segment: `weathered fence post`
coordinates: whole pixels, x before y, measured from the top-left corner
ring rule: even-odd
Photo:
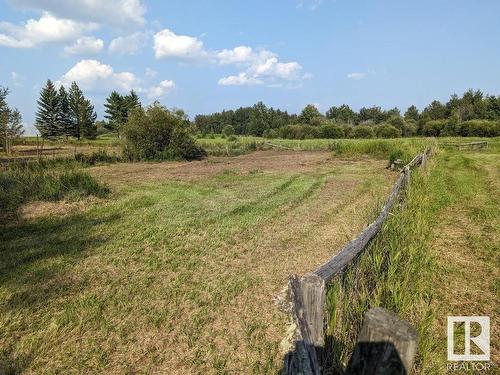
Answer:
[[[410,184],[410,177],[411,171],[409,166],[405,166],[403,170],[403,172],[405,176],[404,185],[406,191],[409,188]]]
[[[295,338],[295,347],[292,352],[288,353],[285,359],[283,374],[296,375],[296,374],[309,375],[320,375],[321,373],[319,362],[316,350],[318,346],[323,346],[324,337],[323,332],[324,283],[321,278],[315,275],[311,275],[302,279],[296,275],[291,275],[289,279],[289,295],[292,307],[292,315],[296,325]]]
[[[338,275],[361,253],[372,238],[378,233],[402,191],[410,186],[411,169],[420,165],[424,165],[432,150],[428,148],[421,154],[416,155],[410,163],[405,166],[394,184],[388,199],[375,221],[369,225],[352,241],[346,245],[332,258],[311,273],[301,278],[297,275],[290,275],[288,289],[292,317],[295,324],[293,329],[293,349],[289,350],[284,359],[283,374],[290,375],[321,375],[320,359],[323,355],[324,343],[324,325],[325,285]],[[411,368],[416,350],[417,334],[409,324],[400,320],[397,316],[382,309],[372,309],[365,316],[365,320],[358,345],[350,362],[347,374],[407,374]],[[287,344],[291,340],[287,337]]]
[[[395,314],[384,309],[380,308],[373,308],[365,314],[363,325],[358,337],[358,342],[347,368],[346,373],[348,375],[360,374],[366,375],[373,374],[398,374],[405,375],[410,373],[413,366],[414,358],[416,354],[418,341],[418,335],[414,328],[407,322],[401,319]]]

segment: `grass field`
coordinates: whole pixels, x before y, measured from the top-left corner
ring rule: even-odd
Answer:
[[[285,286],[290,273],[305,274],[324,262],[374,218],[397,174],[387,169],[388,159],[410,159],[433,139],[269,141],[243,138],[234,150],[244,150],[239,157],[215,156],[195,162],[129,163],[97,164],[84,170],[112,192],[109,197],[26,202],[18,211],[18,218],[1,224],[0,269],[0,373],[50,373],[276,373],[281,365],[282,353],[280,343],[287,330],[287,317],[271,301]],[[499,139],[489,139],[490,147],[482,151],[453,151],[439,148],[425,172],[415,174],[408,200],[401,209],[396,210],[378,238],[339,283],[331,285],[327,296],[330,310],[327,341],[330,371],[346,362],[364,313],[369,306],[384,306],[401,314],[418,328],[421,338],[417,362],[420,374],[442,373],[446,365],[445,324],[447,315],[491,315],[493,327],[498,327],[499,273]],[[202,140],[213,155],[222,155],[233,142],[221,138]],[[498,363],[498,334],[496,330],[492,336],[494,358]]]
[[[1,233],[0,322],[2,333],[0,340],[0,367],[12,372],[41,373],[102,372],[111,373],[144,372],[176,373],[268,373],[277,370],[282,362],[279,344],[286,331],[287,317],[276,308],[271,299],[285,286],[289,272],[303,273],[314,268],[366,225],[371,214],[370,202],[386,195],[395,174],[385,169],[387,161],[364,158],[344,160],[332,158],[329,152],[287,152],[265,151],[233,158],[214,158],[194,163],[145,163],[103,165],[87,170],[100,181],[112,187],[113,195],[110,199],[79,202],[30,203],[21,210],[24,219],[8,225]]]

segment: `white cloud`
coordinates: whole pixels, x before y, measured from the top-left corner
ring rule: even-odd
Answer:
[[[254,85],[259,85],[264,83],[263,81],[257,78],[249,76],[245,72],[241,72],[243,73],[240,73],[236,76],[230,76],[222,78],[218,81],[219,85],[226,86],[240,86],[245,85],[249,86]]]
[[[148,97],[151,99],[156,99],[160,98],[168,93],[175,88],[175,83],[171,80],[163,80],[157,85],[150,88],[149,87],[148,93]]]
[[[71,41],[77,39],[83,32],[96,29],[96,24],[76,22],[68,19],[59,19],[45,12],[39,20],[31,19],[20,25],[15,25],[8,22],[0,22],[0,45],[15,48],[31,48],[43,43]]]
[[[275,84],[280,81],[296,81],[307,78],[309,75],[301,75],[302,67],[298,62],[281,62],[276,54],[268,50],[254,50],[248,46],[238,46],[232,49],[210,50],[205,48],[202,41],[195,37],[184,35],[178,35],[167,28],[154,35],[154,49],[157,59],[167,58],[188,61],[199,61],[211,64],[216,63],[223,65],[235,65],[242,70],[238,74],[225,77],[219,80],[219,85],[242,85]]]
[[[96,60],[82,60],[75,65],[65,74],[63,76],[58,83],[68,86],[74,81],[76,82],[84,89],[92,91],[107,91],[111,90],[128,91],[134,89],[138,89],[140,91],[139,85],[140,81],[133,73],[127,72],[115,72],[113,68],[109,65],[104,64]]]
[[[248,46],[244,53],[224,54],[225,61],[232,57],[232,61],[237,60],[232,56],[238,56],[238,63],[246,67],[245,71],[240,73],[236,76],[229,76],[219,80],[219,85],[253,85],[266,83],[275,87],[278,81],[296,81],[302,79],[308,74],[301,76],[302,66],[296,62],[290,62],[284,63],[280,62],[276,54],[267,50],[263,50],[255,52]]]
[[[141,48],[145,47],[149,38],[148,34],[142,32],[138,32],[127,36],[123,36],[113,39],[110,44],[109,49],[111,52],[116,53],[127,54],[132,55],[138,53]]]
[[[203,42],[194,37],[183,35],[178,35],[168,29],[164,29],[154,35],[154,49],[156,58],[160,59],[163,58],[171,58],[185,60],[196,60],[208,57],[208,55],[203,46]]]
[[[225,49],[217,53],[217,57],[220,64],[235,64],[248,62],[252,59],[253,51],[251,47],[245,46],[238,46],[231,50]]]
[[[361,72],[355,72],[347,75],[347,78],[355,80],[359,80],[365,78],[367,75],[367,73]]]
[[[142,26],[145,22],[144,16],[146,12],[146,7],[142,4],[141,0],[42,0],[9,0],[12,5],[24,8],[46,11],[58,16],[64,18],[88,22],[96,22],[102,24],[121,27]]]
[[[104,47],[104,43],[102,39],[99,39],[92,36],[85,36],[77,39],[73,45],[67,46],[64,49],[65,54],[70,55],[88,55],[97,54],[102,51]]]
[[[152,78],[157,77],[155,76],[159,73],[158,72],[148,67],[147,67],[145,71],[145,74],[147,78]]]

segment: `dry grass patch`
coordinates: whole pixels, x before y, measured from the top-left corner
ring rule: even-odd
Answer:
[[[288,274],[308,272],[330,256],[369,221],[370,212],[356,209],[373,198],[385,196],[395,174],[386,170],[384,161],[331,159],[327,152],[285,153],[267,152],[233,158],[220,158],[186,164],[168,163],[117,165],[93,168],[91,173],[111,183],[121,192],[113,198],[74,215],[63,217],[52,216],[20,224],[2,235],[2,254],[0,286],[0,323],[5,329],[0,341],[0,367],[28,373],[52,372],[123,373],[271,373],[277,371],[282,363],[278,346],[286,331],[287,318],[272,302],[273,296],[285,286]]]

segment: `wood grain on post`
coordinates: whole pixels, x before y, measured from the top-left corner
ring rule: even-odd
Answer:
[[[395,314],[384,309],[380,308],[373,308],[365,314],[363,325],[358,337],[358,341],[356,347],[346,370],[346,375],[361,374],[367,375],[372,374],[399,374],[403,375],[411,372],[418,345],[418,335],[415,329],[407,322],[401,319]]]
[[[283,374],[292,375],[296,375],[300,374],[307,375],[320,375],[321,373],[314,340],[313,334],[308,323],[307,308],[305,307],[301,281],[298,275],[291,275],[289,279],[289,295],[292,306],[292,315],[296,325],[295,340],[295,346],[294,350],[286,355],[284,363]],[[324,307],[321,304],[321,309]]]

